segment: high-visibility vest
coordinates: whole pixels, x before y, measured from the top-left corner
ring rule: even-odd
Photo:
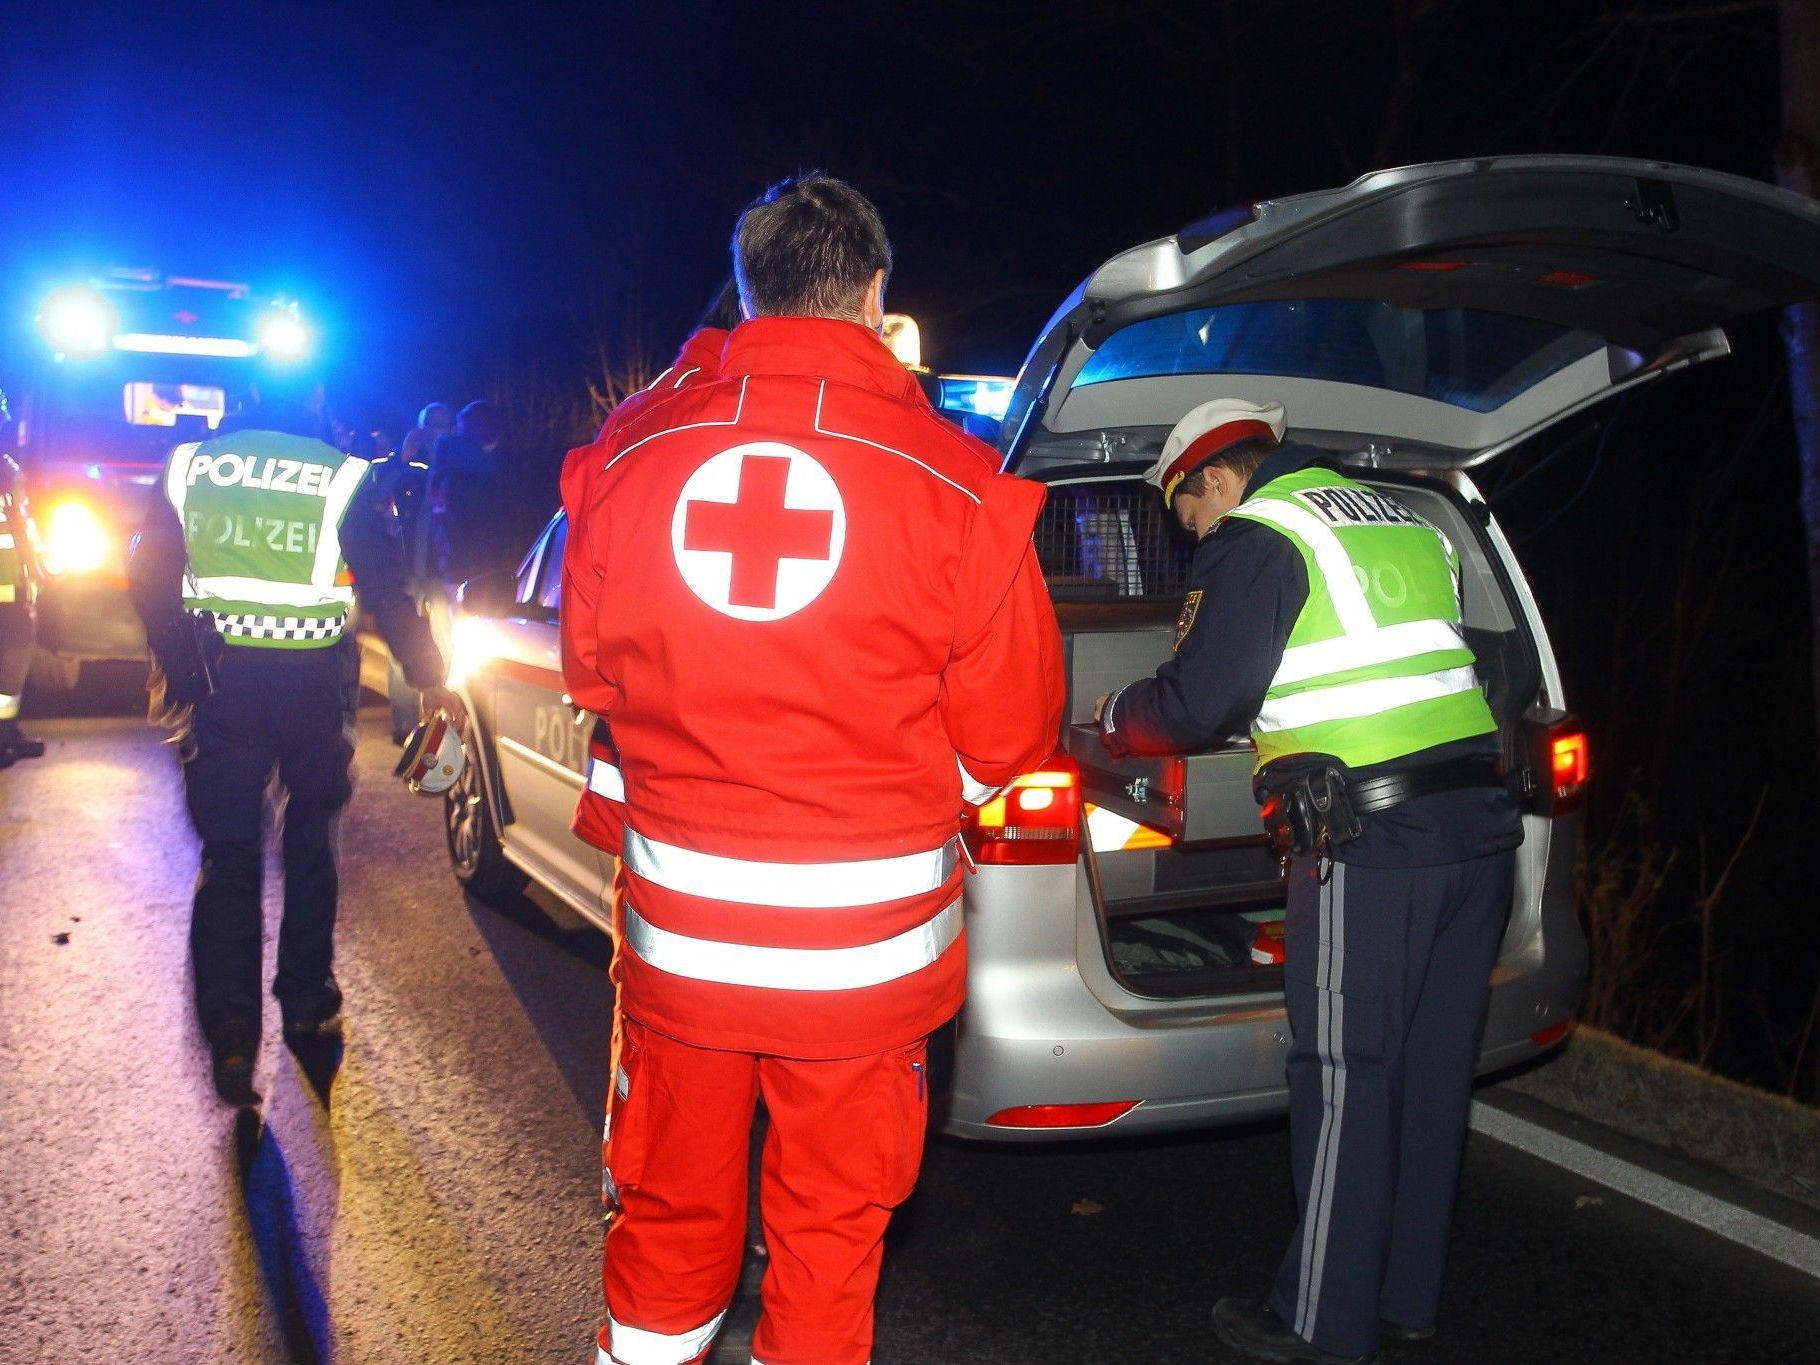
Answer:
[[[1497,728],[1474,671],[1474,655],[1463,639],[1458,553],[1445,536],[1390,496],[1326,469],[1309,467],[1273,480],[1229,514],[1266,525],[1292,542],[1305,562],[1309,591],[1252,730],[1258,768],[1294,754],[1328,754],[1351,767],[1372,765],[1448,742],[1493,732]]]
[[[368,470],[368,461],[346,455],[321,441],[274,431],[247,430],[175,448],[166,466],[165,489],[183,527],[187,556],[184,596],[186,609],[210,612],[223,635],[236,644],[276,648],[319,648],[334,643],[345,629],[354,593],[341,553],[340,526]]]

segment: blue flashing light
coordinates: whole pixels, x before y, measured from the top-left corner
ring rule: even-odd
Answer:
[[[939,379],[939,407],[946,411],[972,414],[997,420],[1003,420],[1015,385],[1015,379],[1011,377],[967,375],[940,375]]]
[[[58,291],[47,298],[37,319],[40,328],[46,340],[59,357],[98,355],[109,348],[116,325],[113,309],[98,292],[87,288],[72,288]]]
[[[286,361],[301,359],[309,350],[309,332],[292,307],[274,309],[261,320],[258,333],[260,350],[271,359]]]

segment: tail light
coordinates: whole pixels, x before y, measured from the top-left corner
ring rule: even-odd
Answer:
[[[1584,727],[1574,716],[1560,712],[1548,712],[1530,722],[1531,745],[1530,764],[1535,781],[1539,813],[1552,816],[1570,813],[1582,806],[1591,771],[1589,739]]]
[[[1078,858],[1081,804],[1079,767],[1072,760],[1058,755],[1038,770],[1018,776],[1003,793],[968,813],[962,835],[975,863],[1001,865],[1068,864]]]

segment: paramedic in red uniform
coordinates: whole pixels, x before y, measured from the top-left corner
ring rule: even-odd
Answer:
[[[625,811],[616,970],[617,1041],[606,1138],[607,1190],[616,1210],[606,1241],[601,1365],[680,1365],[704,1358],[735,1290],[746,1220],[748,1134],[758,1098],[770,1114],[759,1179],[768,1258],[751,1357],[764,1365],[861,1365],[870,1358],[873,1301],[887,1220],[917,1179],[926,1113],[925,1037],[958,1010],[965,985],[960,812],[1048,757],[1059,733],[1062,693],[1060,638],[1030,541],[1043,491],[997,472],[994,453],[941,420],[878,337],[891,250],[872,204],[845,183],[812,174],[774,187],[742,214],[732,245],[745,320],[723,346],[718,378],[655,396],[598,444],[569,574],[594,611],[568,628],[567,686],[576,703],[607,718],[617,745]]]

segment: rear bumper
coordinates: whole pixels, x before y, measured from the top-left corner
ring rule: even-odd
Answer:
[[[992,868],[971,879],[967,889],[970,966],[969,997],[957,1025],[951,1106],[942,1128],[949,1135],[996,1141],[1034,1142],[1175,1131],[1279,1116],[1287,1110],[1285,1063],[1290,1041],[1279,970],[1260,969],[1257,992],[1212,999],[1166,1002],[1132,996],[1106,968],[1088,878],[1076,867],[1053,868]],[[1546,1051],[1531,1036],[1574,1016],[1580,1005],[1586,974],[1586,944],[1571,909],[1572,838],[1535,829],[1523,856],[1533,860],[1537,898],[1515,909],[1493,985],[1478,1070],[1482,1074],[1514,1065]],[[1136,1107],[1108,1125],[1050,1129],[1004,1128],[986,1121],[999,1110],[1028,1105],[1063,1105],[1136,1100]]]
[[[96,575],[72,575],[48,580],[39,591],[37,610],[38,645],[46,650],[71,659],[143,661],[148,657],[143,627],[121,581]]]

